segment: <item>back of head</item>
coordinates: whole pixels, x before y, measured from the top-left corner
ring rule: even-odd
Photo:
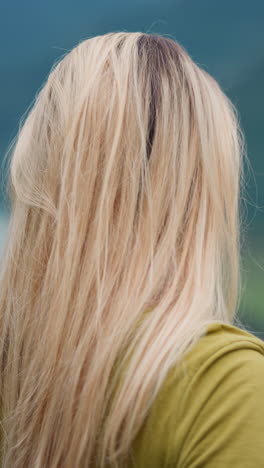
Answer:
[[[10,189],[12,212],[0,283],[1,356],[2,368],[1,381],[3,441],[2,464],[5,468],[88,467],[119,463],[124,467],[133,441],[168,371],[199,338],[210,322],[232,323],[237,308],[239,287],[239,195],[241,175],[242,136],[237,121],[235,109],[213,78],[194,63],[183,47],[170,39],[154,35],[121,32],[103,35],[81,42],[54,67],[19,133],[12,157],[10,172]],[[125,365],[126,373],[120,374]]]

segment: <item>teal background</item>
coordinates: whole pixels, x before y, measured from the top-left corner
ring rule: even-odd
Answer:
[[[242,249],[243,261],[242,268],[244,281],[240,317],[254,333],[264,338],[264,313],[263,309],[264,289],[264,251],[263,247],[264,217],[263,213],[264,199],[264,1],[260,0],[247,1],[243,0],[122,0],[74,1],[2,0],[0,7],[0,41],[1,45],[0,76],[0,164],[12,139],[16,135],[19,119],[31,104],[38,90],[47,76],[54,61],[82,40],[95,35],[117,30],[132,31],[141,31],[167,35],[175,39],[186,48],[193,59],[217,79],[225,93],[232,99],[238,109],[242,128],[245,134],[251,167],[246,169],[247,187],[246,198],[243,202],[243,211],[245,238]],[[8,206],[2,188],[0,196],[0,250],[3,246],[9,217]],[[5,170],[2,166],[1,181],[5,181]]]

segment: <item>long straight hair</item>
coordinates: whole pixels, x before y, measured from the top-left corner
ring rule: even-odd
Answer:
[[[120,32],[103,35],[83,41],[55,65],[20,130],[11,158],[8,188],[12,207],[8,236],[2,261],[0,284],[0,356],[2,369],[0,378],[2,441],[2,466],[6,468],[91,467],[126,466],[131,448],[168,373],[194,345],[212,322],[233,324],[238,306],[240,291],[240,196],[242,173],[243,134],[239,127],[237,111],[215,80],[195,63],[180,44],[169,38],[141,33]]]

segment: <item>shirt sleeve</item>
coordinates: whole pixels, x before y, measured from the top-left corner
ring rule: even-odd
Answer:
[[[253,348],[243,349],[243,342],[240,348],[233,349],[227,348],[211,357],[195,372],[188,388],[184,394],[182,401],[178,428],[175,432],[175,440],[170,433],[170,443],[175,442],[175,464],[170,466],[185,468],[259,468],[264,467],[264,355],[260,352]]]

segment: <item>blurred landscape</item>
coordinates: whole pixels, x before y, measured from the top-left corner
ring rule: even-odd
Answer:
[[[238,109],[241,127],[245,134],[250,167],[246,166],[246,190],[242,202],[243,215],[245,228],[245,241],[242,245],[243,292],[240,313],[241,319],[252,332],[264,339],[264,249],[263,245],[264,223],[264,6],[263,0],[246,1],[208,0],[138,0],[123,2],[119,0],[100,0],[96,2],[81,0],[74,2],[68,0],[53,2],[36,2],[32,0],[25,2],[3,0],[1,7],[1,19],[0,38],[3,45],[0,64],[0,101],[1,105],[0,120],[0,163],[2,162],[8,146],[17,133],[19,120],[32,103],[37,92],[47,77],[54,61],[84,39],[111,31],[141,31],[166,35],[177,40],[198,64],[214,76]],[[0,203],[0,254],[5,240],[9,216],[7,202],[1,186]],[[6,179],[5,167],[2,165],[1,181]]]

